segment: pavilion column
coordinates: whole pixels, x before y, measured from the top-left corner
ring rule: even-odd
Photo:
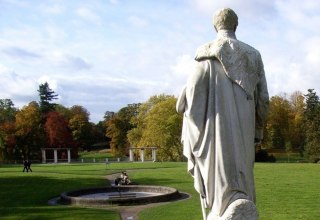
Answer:
[[[46,150],[45,149],[41,149],[42,151],[42,163],[46,163]]]
[[[140,151],[140,157],[142,162],[144,162],[144,148],[141,148]]]
[[[70,149],[67,149],[68,163],[71,163],[71,154]]]
[[[129,159],[132,163],[134,161],[133,154],[133,149],[131,148],[129,148]]]
[[[57,149],[54,149],[54,163],[58,163],[58,158]]]
[[[152,159],[155,163],[156,159],[156,150],[154,147],[152,150]]]

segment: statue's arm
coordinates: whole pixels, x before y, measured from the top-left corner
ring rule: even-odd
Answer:
[[[186,86],[184,86],[179,96],[178,97],[176,105],[176,111],[179,113],[184,113],[187,108],[186,97]]]
[[[263,127],[268,113],[269,105],[269,96],[268,92],[266,79],[263,64],[261,59],[260,70],[260,79],[257,85],[256,92],[256,112],[255,139],[259,141],[263,139]]]
[[[196,66],[191,76],[188,80],[186,88],[186,104],[188,108],[184,114],[184,120],[186,120],[188,127],[189,143],[191,143],[192,148],[196,148],[203,132],[204,127],[206,119],[207,105],[208,100],[209,80],[209,65],[208,61],[200,61]]]

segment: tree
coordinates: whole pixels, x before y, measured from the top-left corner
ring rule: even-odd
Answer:
[[[289,125],[289,137],[293,150],[298,150],[301,156],[303,156],[304,147],[306,135],[305,131],[304,120],[304,110],[305,108],[304,97],[302,93],[298,91],[297,91],[293,93],[292,93],[290,97],[291,115]]]
[[[13,103],[11,99],[0,99],[0,124],[6,121],[14,121],[15,119],[15,115],[17,111],[17,109],[15,108]]]
[[[283,149],[285,149],[285,143],[289,141],[289,124],[290,118],[289,120],[290,114],[290,104],[285,95],[281,95],[283,96],[275,96],[271,97],[269,107],[269,112],[268,117],[266,123],[266,128],[264,144],[265,143],[267,142],[267,145],[272,148]]]
[[[17,110],[14,106],[13,102],[9,99],[0,99],[0,161],[2,161],[6,159],[12,159],[14,158],[15,148],[16,141],[14,133],[15,131],[15,117]]]
[[[61,115],[68,121],[69,121],[72,115],[72,113],[70,109],[60,104],[55,104],[55,106],[54,111],[58,112]]]
[[[159,147],[158,154],[158,158],[162,160],[174,160],[172,161],[182,160],[182,146],[180,142],[181,134],[182,116],[175,111],[176,97],[169,95],[162,94],[160,95],[150,97],[148,101],[142,104],[139,108],[137,116],[132,118],[131,122],[135,127],[128,132],[128,137],[130,144],[136,147],[148,147],[155,146]]]
[[[88,110],[83,107],[79,105],[75,105],[70,108],[71,118],[70,116],[69,124],[70,130],[71,128],[73,138],[77,141],[80,147],[84,149],[90,149],[89,147],[96,142],[93,138],[92,124],[89,121],[89,114]]]
[[[104,115],[104,121],[107,122],[113,118],[115,114],[115,112],[111,111],[106,111]]]
[[[306,144],[305,149],[310,161],[315,162],[319,161],[320,159],[320,106],[319,97],[313,89],[309,89],[307,94],[305,95],[306,99],[306,106],[304,114],[305,125],[306,135]]]
[[[123,156],[127,154],[128,152],[128,148],[130,145],[127,138],[127,134],[133,127],[133,126],[130,122],[132,117],[136,116],[138,112],[138,108],[141,104],[129,104],[128,106],[121,109],[109,120],[107,122],[107,128],[106,135],[111,139],[110,144],[112,151],[115,156]]]
[[[47,120],[45,124],[45,129],[47,136],[48,143],[49,147],[56,148],[74,148],[75,144],[73,140],[71,131],[68,126],[68,123],[63,116],[56,112],[53,111],[48,113]]]
[[[138,112],[136,116],[131,118],[130,122],[133,126],[133,128],[129,131],[127,136],[129,141],[132,146],[137,147],[144,147],[139,144],[139,143],[142,137],[143,133],[146,128],[146,124],[145,120],[151,109],[157,104],[161,102],[166,100],[173,96],[162,94],[158,95],[155,95],[150,97],[147,102],[144,103],[139,106]]]
[[[41,112],[45,114],[49,112],[54,110],[55,103],[51,103],[55,98],[56,100],[58,95],[51,89],[50,88],[48,83],[46,81],[44,84],[40,84],[39,87],[38,91],[39,93],[40,101],[39,103]]]
[[[40,126],[41,122],[41,114],[39,106],[36,102],[31,102],[26,106],[24,106],[21,110],[17,112],[16,117],[16,130],[17,144],[21,153],[23,158],[40,158],[40,148],[44,141],[44,132]]]
[[[155,146],[159,147],[158,153],[158,157],[160,160],[179,161],[183,160],[181,140],[182,120],[182,116],[176,112],[175,107],[177,101],[175,97],[171,96],[167,96],[166,99],[161,101],[154,105],[145,118],[145,128],[138,146]]]
[[[15,122],[7,121],[0,124],[0,161],[9,160],[13,160],[18,158],[20,154],[18,149],[17,148],[16,144],[15,129]]]

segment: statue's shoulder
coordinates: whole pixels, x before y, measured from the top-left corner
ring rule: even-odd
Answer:
[[[218,58],[218,60],[222,53],[224,54],[226,53],[230,54],[231,52],[234,53],[234,52],[239,53],[253,54],[256,56],[260,56],[260,54],[258,50],[257,50],[253,47],[241,41],[235,39],[221,38],[205,44],[197,48],[195,60],[200,61],[207,59]]]
[[[237,40],[238,44],[238,47],[241,47],[242,50],[247,52],[250,53],[254,53],[259,56],[260,56],[260,52],[256,49],[248,44],[245,43],[241,41]]]
[[[213,58],[214,57],[217,45],[217,40],[210,42],[204,44],[197,48],[196,53],[195,60],[200,61],[207,59]]]

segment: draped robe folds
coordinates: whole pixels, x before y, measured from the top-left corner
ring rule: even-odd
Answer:
[[[182,139],[184,150],[184,154],[188,160],[188,170],[194,178],[194,187],[200,193],[206,207],[217,216],[222,216],[228,205],[237,199],[246,199],[255,202],[255,193],[253,171],[255,153],[254,138],[261,139],[263,123],[268,107],[269,96],[261,58],[258,51],[234,38],[223,37],[199,49],[196,58],[199,62],[177,102],[177,110],[184,113]]]

